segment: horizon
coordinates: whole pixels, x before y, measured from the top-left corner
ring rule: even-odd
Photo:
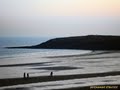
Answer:
[[[17,39],[22,38],[44,38],[42,39],[46,38],[47,39],[58,38],[71,37],[75,37],[88,36],[120,36],[120,35],[110,35],[102,34],[104,35],[100,34],[88,34],[84,35],[81,35],[77,36],[79,35],[74,36],[76,35],[70,36],[0,36],[0,38],[19,38]]]
[[[120,34],[120,1],[118,0],[0,0],[0,37],[63,37],[76,36],[95,35],[110,35],[119,36]]]

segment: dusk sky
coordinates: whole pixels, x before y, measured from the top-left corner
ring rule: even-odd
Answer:
[[[17,37],[15,36],[22,37],[42,37],[70,36],[76,36],[92,34],[109,35],[120,35],[120,0],[0,0],[0,36],[3,37]]]

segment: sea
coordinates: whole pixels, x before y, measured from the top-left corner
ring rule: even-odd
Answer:
[[[23,46],[27,46],[36,45],[46,41],[50,39],[51,38],[41,37],[1,37],[0,40],[0,79],[15,78],[19,78],[23,77],[23,73],[29,73],[30,77],[39,76],[49,76],[52,71],[54,76],[61,75],[68,75],[87,74],[101,73],[112,72],[119,72],[120,70],[120,51],[99,51],[83,50],[79,50],[59,49],[9,49],[5,47]],[[17,85],[0,87],[0,90],[44,90],[63,89],[77,87],[81,87],[95,85],[120,84],[120,75],[110,75],[106,76],[90,77],[85,78],[64,80],[54,81],[43,82],[39,83],[34,83]]]

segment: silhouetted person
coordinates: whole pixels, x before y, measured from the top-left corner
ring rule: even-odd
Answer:
[[[50,76],[53,77],[53,72],[52,73],[51,71]]]
[[[24,71],[23,77],[26,78],[26,73]]]
[[[29,73],[27,73],[27,78],[29,78]]]

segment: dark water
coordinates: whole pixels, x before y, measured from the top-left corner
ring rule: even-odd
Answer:
[[[51,38],[43,37],[0,37],[0,47],[4,47],[13,46],[19,46],[23,45],[21,46],[30,45],[34,45],[39,44],[43,42],[48,40],[49,39]]]
[[[8,49],[4,48],[7,47],[22,46],[26,46],[35,45],[39,44],[48,40],[50,38],[36,37],[4,37],[0,38],[0,56],[9,55],[16,54],[29,53],[39,51],[34,49],[35,50],[30,49],[32,50],[28,49]]]

